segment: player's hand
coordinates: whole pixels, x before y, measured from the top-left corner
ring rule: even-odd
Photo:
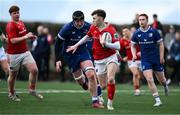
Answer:
[[[57,61],[56,64],[56,70],[57,72],[61,72],[61,69],[62,65],[61,61]]]
[[[160,58],[160,63],[163,64],[164,64],[165,61],[164,58]]]
[[[129,58],[125,57],[122,59],[124,62],[127,62],[127,59]]]
[[[38,38],[36,35],[32,35],[34,36],[30,37],[31,40],[34,40]]]
[[[141,52],[137,52],[137,56],[141,57]]]
[[[137,58],[137,56],[135,55],[133,55],[132,59],[133,63]]]
[[[72,54],[74,54],[78,47],[77,45],[72,45],[74,46],[69,46],[66,50],[66,52],[72,52]]]
[[[32,34],[34,33],[30,32],[25,35],[25,39],[31,38],[35,38],[38,37]]]

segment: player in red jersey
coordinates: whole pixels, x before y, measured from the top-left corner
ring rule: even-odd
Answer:
[[[102,39],[100,39],[103,33],[108,32],[111,34],[112,38],[112,42],[114,42],[119,39],[118,35],[116,32],[115,28],[110,24],[106,22],[104,22],[104,20],[106,16],[106,14],[104,10],[96,10],[91,14],[93,18],[93,23],[91,26],[89,31],[86,36],[85,36],[76,44],[68,48],[67,51],[68,52],[72,51],[73,54],[79,46],[85,42],[90,38],[93,38],[93,54],[96,71],[98,78],[100,84],[102,89],[104,89],[107,87],[108,96],[108,100],[107,105],[108,110],[114,110],[113,106],[112,106],[114,94],[115,94],[115,75],[119,65],[116,53],[117,52],[113,49],[103,47],[104,45]]]
[[[16,77],[18,74],[19,69],[21,65],[24,65],[30,73],[29,76],[29,93],[34,96],[38,98],[38,99],[42,99],[44,97],[35,91],[36,83],[38,72],[37,66],[31,54],[28,50],[26,44],[26,39],[34,39],[37,37],[30,32],[28,34],[26,28],[24,24],[21,20],[19,20],[20,15],[18,6],[11,6],[9,10],[10,15],[11,17],[11,21],[7,23],[6,30],[8,39],[7,48],[8,57],[10,66],[10,70],[8,80],[8,82],[9,98],[14,101],[21,101],[21,99],[17,97],[15,90],[15,83]]]
[[[134,95],[140,95],[140,85],[139,81],[142,74],[141,73],[141,68],[140,53],[140,47],[138,45],[136,46],[137,56],[138,58],[134,61],[132,61],[131,45],[131,33],[128,27],[123,27],[122,31],[123,37],[120,41],[120,47],[121,45],[120,52],[121,52],[125,50],[126,54],[126,57],[123,58],[123,61],[127,62],[128,66],[130,70],[133,75],[133,79],[134,91]]]

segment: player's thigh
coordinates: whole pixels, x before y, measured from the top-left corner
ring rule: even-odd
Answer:
[[[34,74],[37,74],[38,70],[36,63],[33,57],[32,58],[32,54],[28,51],[24,53],[24,59],[22,63],[27,69],[28,71]]]
[[[107,66],[107,77],[110,78],[111,77],[115,77],[115,75],[118,69],[118,65],[115,63],[114,62],[110,62]]]
[[[136,67],[131,67],[129,68],[131,72],[134,76],[140,76],[140,72],[138,68]]]
[[[145,70],[144,69],[143,74],[145,77],[147,81],[154,79],[153,78],[153,70],[151,69],[147,69],[149,70]]]
[[[1,65],[1,66],[6,73],[7,75],[9,71],[9,65],[7,59],[4,60],[2,60],[0,61]]]

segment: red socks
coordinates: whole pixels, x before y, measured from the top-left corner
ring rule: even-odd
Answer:
[[[115,92],[115,84],[108,84],[108,89],[107,87],[108,93],[108,99],[113,100],[113,99]]]
[[[141,87],[138,85],[134,85],[134,90],[139,89]]]
[[[35,90],[35,88],[36,84],[32,84],[32,82],[29,86],[29,90]]]

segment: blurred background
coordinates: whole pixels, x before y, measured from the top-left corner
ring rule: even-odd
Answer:
[[[165,47],[165,56],[166,60],[165,69],[166,76],[169,81],[169,84],[173,82],[180,85],[180,63],[179,65],[180,60],[172,59],[170,58],[172,53],[170,49],[170,43],[175,40],[175,32],[180,31],[180,0],[152,0],[148,1],[142,0],[110,0],[106,1],[102,0],[37,0],[0,0],[0,26],[5,34],[5,29],[7,22],[11,20],[8,11],[11,5],[18,5],[20,8],[20,19],[24,21],[27,29],[40,37],[45,37],[43,38],[47,40],[45,42],[37,41],[27,41],[29,49],[33,54],[38,66],[39,70],[39,81],[51,81],[58,80],[63,82],[68,81],[74,82],[72,75],[69,71],[68,67],[64,63],[63,70],[60,74],[55,71],[54,60],[55,62],[54,53],[54,46],[55,38],[58,32],[65,23],[72,21],[72,13],[76,10],[80,10],[84,12],[85,16],[85,21],[92,23],[91,12],[97,9],[103,9],[106,11],[107,15],[106,21],[109,22],[115,26],[119,34],[121,35],[121,27],[125,25],[132,27],[138,28],[138,24],[137,20],[138,14],[144,13],[148,14],[149,18],[149,23],[153,25],[157,20],[159,25],[155,26],[159,31],[164,39]],[[132,76],[125,62],[121,63],[119,74],[118,72],[116,76],[117,83],[131,83],[132,79]],[[21,68],[18,80],[28,80],[28,75],[27,71],[23,68]],[[0,79],[7,79],[4,74],[1,68],[0,71]],[[142,83],[146,83],[144,79],[142,79]],[[157,18],[155,19],[153,18],[153,14]],[[6,45],[4,42],[4,48]],[[124,55],[122,52],[122,56]]]

